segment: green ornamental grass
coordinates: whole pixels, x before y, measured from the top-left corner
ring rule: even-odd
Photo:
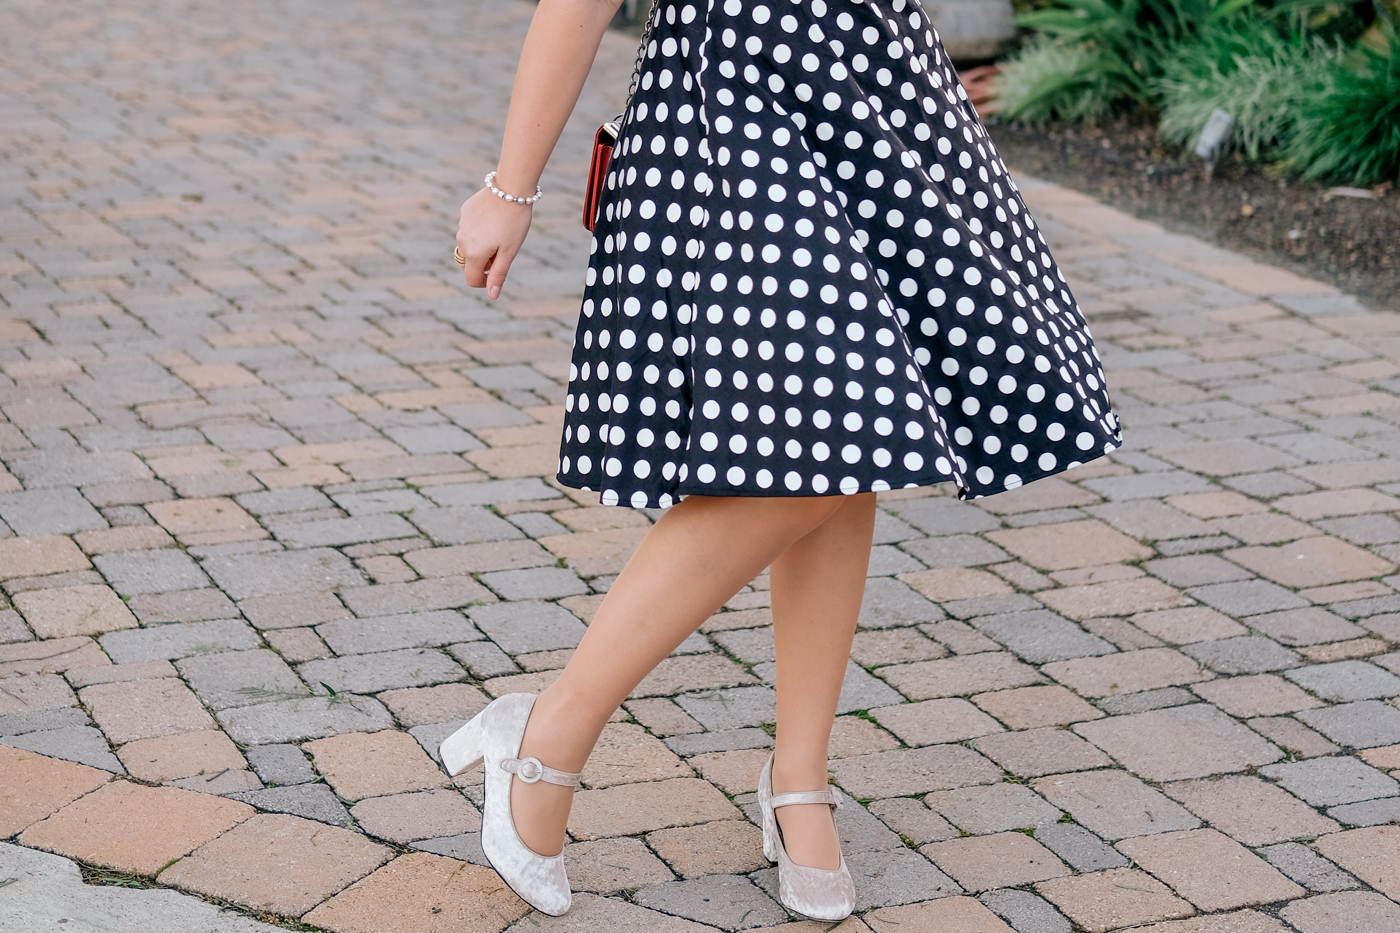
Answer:
[[[1194,38],[1200,30],[1231,15],[1254,0],[1055,0],[1052,6],[1017,16],[1017,24],[1036,30],[1037,36],[1020,52],[1004,63],[997,96],[998,111],[1010,119],[1040,124],[1055,118],[1072,121],[1097,120],[1124,104],[1152,109],[1155,104],[1154,82],[1173,49]]]
[[[1158,114],[1160,137],[1185,149],[1194,145],[1213,110],[1223,109],[1237,121],[1231,144],[1253,159],[1276,159],[1305,178],[1362,186],[1397,177],[1400,163],[1400,0],[1366,3],[1319,3],[1314,0],[1048,0],[1048,6],[1020,15],[1017,22],[1037,33],[1003,64],[994,92],[998,111],[1004,118],[1032,124],[1099,121],[1117,110],[1131,109]],[[1379,24],[1357,42],[1374,17]]]
[[[1285,149],[1288,164],[1306,179],[1327,180],[1361,187],[1400,177],[1400,34],[1391,26],[1383,31],[1385,49],[1377,49],[1361,44],[1353,54],[1333,61],[1324,75],[1305,88],[1293,137]]]
[[[1339,56],[1338,49],[1297,34],[1281,35],[1270,23],[1256,19],[1243,19],[1205,31],[1198,42],[1185,44],[1173,51],[1154,87],[1160,102],[1159,134],[1165,140],[1185,148],[1194,146],[1213,110],[1222,109],[1235,118],[1237,124],[1231,138],[1232,147],[1242,150],[1252,159],[1263,158],[1281,144],[1291,140],[1305,102],[1301,90],[1319,84]]]
[[[1129,99],[1120,62],[1102,52],[1084,45],[1038,36],[1031,41],[1011,60],[1003,64],[993,87],[999,113],[1009,119],[1039,126],[1054,120],[1073,122],[1094,122],[1109,115],[1117,104]]]

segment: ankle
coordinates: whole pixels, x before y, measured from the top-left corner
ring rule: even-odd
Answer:
[[[771,784],[774,794],[824,790],[829,783],[827,763],[824,758],[818,762],[805,762],[781,764],[775,756],[771,773]]]
[[[521,755],[537,757],[543,764],[558,770],[574,772],[582,770],[601,732],[602,725],[593,723],[589,716],[580,716],[578,708],[568,702],[558,703],[546,691],[538,697],[532,710],[521,744]],[[602,724],[606,723],[607,717],[603,717]]]

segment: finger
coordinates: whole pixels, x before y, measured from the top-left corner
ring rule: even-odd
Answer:
[[[492,259],[486,273],[486,289],[488,297],[494,300],[500,295],[515,254],[502,249]]]
[[[462,272],[468,285],[473,288],[483,288],[486,284],[486,270],[490,267],[491,259],[489,255],[483,255],[471,249],[463,249],[459,244],[458,248],[465,261],[461,265]]]

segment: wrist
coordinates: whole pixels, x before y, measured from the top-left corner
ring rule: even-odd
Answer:
[[[543,193],[539,185],[535,184],[527,188],[523,185],[516,187],[510,187],[511,181],[507,179],[504,183],[499,176],[499,171],[493,171],[485,177],[485,185],[491,194],[504,201],[530,206],[542,198]]]

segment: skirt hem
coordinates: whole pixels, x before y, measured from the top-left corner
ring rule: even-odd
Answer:
[[[619,491],[616,501],[607,501],[600,483],[591,484],[556,472],[555,478],[560,484],[573,489],[599,492],[601,505],[627,506],[637,508],[668,508],[660,503],[662,496],[669,497],[673,505],[681,496],[702,495],[741,498],[815,498],[856,494],[936,485],[947,482],[956,482],[955,478],[939,473],[916,476],[900,484],[884,483],[881,489],[873,489],[875,481],[867,482],[848,492],[838,488],[819,493],[807,489],[795,491],[784,488],[761,489],[750,486],[740,487],[723,487],[690,483],[677,484],[674,488],[654,497],[648,494],[646,504],[636,505]],[[1008,491],[1069,470],[1071,466],[1058,465],[1046,470],[1036,468],[1027,472],[1020,486],[991,490],[987,487],[971,487],[959,486],[958,497],[965,500],[982,498]],[[1122,447],[1121,436],[1114,439],[1111,447],[1073,464],[1078,466],[1098,459]],[[633,495],[639,492],[645,494],[645,490],[633,490]]]

